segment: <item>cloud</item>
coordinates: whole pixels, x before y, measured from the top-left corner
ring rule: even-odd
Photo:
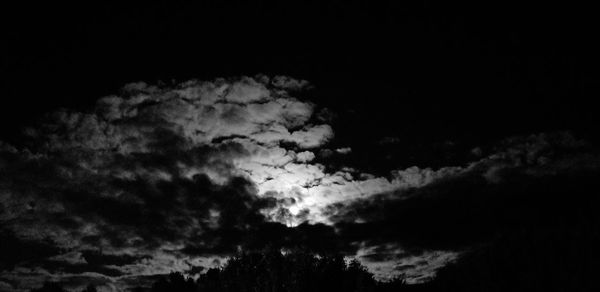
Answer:
[[[41,259],[61,253],[61,250],[54,245],[50,240],[38,241],[23,239],[16,237],[15,234],[9,231],[3,230],[3,232],[0,236],[2,239],[0,246],[1,253],[0,254],[0,271],[11,270],[17,264],[21,262],[26,261]]]
[[[297,161],[301,163],[305,163],[314,160],[315,156],[314,153],[313,153],[309,151],[302,151],[304,152],[297,153],[296,158]]]
[[[82,113],[63,110],[53,114],[50,121],[40,130],[30,130],[31,135],[45,137],[47,141],[45,146],[50,150],[77,148],[96,150],[113,150],[121,153],[144,152],[152,151],[151,145],[156,139],[157,132],[167,131],[176,135],[184,146],[210,144],[213,140],[224,139],[236,136],[249,138],[259,143],[274,144],[284,141],[298,144],[302,148],[316,147],[331,137],[331,128],[326,125],[305,125],[312,114],[313,105],[287,96],[285,92],[273,92],[268,90],[265,84],[259,83],[251,78],[243,78],[236,81],[217,80],[213,82],[187,82],[171,88],[159,89],[142,83],[135,86],[135,90],[130,87],[125,87],[123,97],[111,96],[99,100],[94,113]],[[290,132],[289,129],[303,126],[302,129]]]
[[[550,133],[506,139],[494,152],[479,160],[462,167],[447,167],[436,171],[414,168],[394,172],[402,175],[402,182],[409,189],[401,189],[331,206],[328,214],[340,236],[354,242],[360,246],[358,253],[369,265],[389,272],[395,265],[417,282],[433,275],[432,271],[442,266],[439,262],[424,264],[420,268],[412,262],[429,254],[438,254],[445,262],[476,246],[521,229],[571,228],[584,231],[591,222],[599,222],[597,212],[592,211],[588,206],[597,206],[599,202],[595,194],[600,188],[595,178],[600,171],[600,156],[588,143],[575,139],[568,133]]]
[[[279,88],[290,90],[301,90],[310,87],[310,85],[308,81],[295,79],[287,76],[275,76],[272,81],[273,85]]]
[[[326,164],[327,156],[350,153],[351,147],[329,150],[322,148],[335,137],[333,130],[317,113],[324,112],[316,104],[291,96],[311,86],[307,82],[284,77],[257,76],[207,81],[190,81],[170,86],[133,83],[125,86],[120,94],[101,98],[91,110],[83,112],[63,109],[47,115],[42,124],[25,131],[22,146],[0,143],[0,230],[9,237],[6,259],[0,279],[26,279],[24,267],[39,266],[38,276],[75,279],[93,273],[111,285],[170,272],[167,267],[183,272],[209,266],[240,248],[255,248],[269,244],[284,246],[307,246],[317,250],[340,250],[350,255],[393,243],[402,253],[392,258],[363,257],[373,266],[381,265],[382,273],[407,272],[416,281],[431,274],[433,269],[475,242],[491,236],[491,232],[507,225],[497,219],[508,217],[500,210],[513,210],[520,216],[526,212],[513,206],[513,189],[496,190],[523,177],[541,179],[584,168],[592,171],[598,167],[597,155],[587,150],[586,144],[567,133],[544,134],[508,139],[470,164],[433,168],[414,166],[390,171],[384,178],[350,167],[337,167]],[[28,246],[41,252],[24,256],[18,246]],[[525,202],[532,209],[537,198]],[[417,263],[416,257],[427,258],[424,263]]]
[[[328,172],[323,165],[315,162],[313,150],[333,139],[333,129],[312,115],[317,106],[290,96],[290,92],[308,87],[307,82],[281,77],[271,79],[260,75],[256,78],[218,79],[210,82],[191,81],[171,86],[157,86],[140,82],[126,85],[120,94],[101,98],[91,110],[83,112],[64,109],[48,114],[39,126],[25,130],[23,144],[16,147],[3,143],[0,154],[0,207],[4,231],[33,244],[47,242],[54,252],[41,254],[33,259],[14,257],[5,268],[9,277],[26,265],[43,268],[44,272],[59,278],[88,272],[99,274],[113,282],[125,276],[138,276],[169,272],[162,267],[175,265],[176,269],[187,270],[198,265],[197,259],[230,254],[242,246],[263,246],[271,241],[286,246],[306,245],[318,249],[350,250],[339,241],[334,228],[325,224],[321,204],[344,199],[336,195],[322,202],[319,197],[328,187],[338,184],[355,184],[349,172]],[[304,192],[316,186],[321,186],[318,192]],[[264,234],[259,239],[252,234]]]
[[[453,167],[447,167],[441,168],[437,170],[433,170],[430,168],[424,168],[422,169],[414,166],[406,169],[392,171],[392,183],[398,186],[402,186],[406,188],[413,188],[422,187],[438,180],[453,176],[462,172],[464,168],[459,166]]]
[[[0,152],[0,219],[3,223],[3,232],[11,234],[7,256],[5,270],[15,269],[31,260],[50,274],[96,272],[112,279],[125,275],[167,272],[159,269],[159,265],[169,266],[161,258],[192,263],[199,257],[229,254],[246,243],[250,234],[280,223],[268,223],[261,210],[272,205],[270,197],[264,197],[257,187],[260,178],[282,169],[310,173],[313,166],[307,164],[315,158],[313,153],[304,149],[317,147],[334,137],[330,126],[310,122],[315,105],[289,96],[288,90],[296,91],[309,86],[306,82],[284,77],[269,78],[261,76],[257,78],[220,79],[208,82],[190,81],[170,87],[150,85],[142,82],[126,85],[119,96],[103,97],[91,111],[79,112],[65,109],[49,114],[40,126],[25,130],[25,143],[18,148],[2,142]],[[35,248],[40,254],[24,255],[15,249],[20,245]],[[182,269],[190,269],[192,264],[177,265]],[[48,249],[40,247],[48,241]]]
[[[340,154],[347,154],[351,152],[352,151],[350,147],[343,147],[345,148],[340,148],[336,149],[336,152]]]
[[[390,280],[397,276],[400,272],[408,284],[412,284],[426,281],[431,279],[435,276],[436,270],[446,265],[455,261],[459,256],[459,252],[447,251],[424,251],[417,254],[405,251],[398,244],[387,244],[372,246],[362,246],[357,252],[356,257],[363,262],[363,264],[373,272],[376,278],[383,280]]]

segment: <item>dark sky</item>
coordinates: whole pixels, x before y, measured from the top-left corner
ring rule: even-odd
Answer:
[[[354,126],[390,125],[389,112],[401,107],[406,121],[431,117],[412,126],[414,132],[428,131],[440,135],[485,135],[523,131],[575,127],[588,130],[594,118],[589,97],[598,92],[597,49],[593,36],[597,27],[597,20],[586,7],[573,3],[555,4],[515,1],[483,4],[478,1],[444,4],[427,1],[399,4],[394,1],[382,1],[376,4],[365,1],[314,1],[282,3],[275,1],[202,1],[195,4],[151,4],[28,6],[3,9],[1,61],[3,96],[12,106],[2,108],[3,123],[29,122],[38,115],[58,106],[85,107],[99,97],[113,93],[125,83],[141,80],[151,82],[238,75],[282,74],[310,80],[317,86],[319,102],[332,107],[365,111],[364,118]],[[400,132],[397,126],[390,126],[383,130]]]
[[[91,279],[106,288],[142,284],[144,276],[213,265],[240,246],[255,248],[271,242],[285,246],[305,245],[318,250],[337,250],[363,259],[376,274],[385,276],[404,271],[413,282],[428,280],[434,270],[470,248],[525,224],[546,226],[546,218],[559,209],[573,215],[580,205],[562,202],[560,191],[573,189],[586,202],[582,185],[597,187],[587,179],[599,169],[596,99],[599,93],[597,19],[590,8],[571,2],[558,5],[523,1],[440,3],[432,1],[231,1],[206,1],[183,4],[22,5],[0,9],[0,175],[0,216],[4,251],[0,268],[0,292],[38,285],[47,273],[73,287]],[[77,246],[59,239],[70,237]]]

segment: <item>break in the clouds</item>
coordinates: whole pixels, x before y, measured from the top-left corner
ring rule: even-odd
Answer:
[[[90,111],[62,110],[49,114],[38,126],[25,130],[23,145],[0,144],[0,216],[3,245],[0,284],[15,289],[37,285],[44,280],[59,280],[73,287],[92,281],[105,288],[116,289],[149,281],[153,276],[176,270],[192,275],[208,267],[220,265],[224,257],[241,248],[259,247],[272,242],[342,251],[363,261],[381,278],[403,273],[414,283],[430,277],[435,269],[454,259],[464,250],[484,237],[476,225],[465,225],[448,213],[461,210],[447,190],[474,187],[483,194],[515,177],[546,177],[578,169],[596,169],[599,157],[585,150],[587,144],[568,133],[544,134],[508,139],[487,154],[478,149],[481,159],[464,164],[436,169],[415,167],[392,169],[387,177],[380,177],[349,167],[335,168],[323,162],[331,155],[350,155],[351,147],[328,149],[328,142],[335,138],[333,130],[321,117],[330,111],[299,97],[310,84],[306,81],[283,77],[258,76],[208,81],[191,81],[170,86],[135,83],[126,85],[120,94],[101,98]],[[460,232],[460,238],[455,240],[450,231]]]

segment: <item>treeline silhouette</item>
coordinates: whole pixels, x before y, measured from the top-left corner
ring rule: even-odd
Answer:
[[[209,269],[195,280],[180,273],[172,273],[159,279],[150,287],[137,287],[130,290],[136,292],[164,292],[169,291],[192,292],[299,292],[303,291],[326,292],[334,291],[371,292],[411,291],[418,292],[486,291],[600,291],[600,283],[597,279],[600,260],[600,229],[589,230],[590,225],[569,224],[554,228],[526,227],[500,236],[491,242],[480,245],[462,256],[458,261],[440,269],[434,279],[424,284],[406,284],[402,277],[386,282],[377,281],[369,271],[357,261],[346,262],[340,254],[317,255],[307,251],[297,250],[283,253],[276,249],[269,249],[259,252],[244,252],[231,257],[223,267]],[[31,292],[67,292],[59,284],[49,282]],[[90,285],[80,292],[95,292],[96,288]]]
[[[308,252],[299,251],[282,253],[275,249],[271,249],[260,253],[241,253],[230,258],[225,266],[219,269],[214,268],[201,275],[196,282],[190,279],[186,279],[180,274],[174,273],[156,282],[151,289],[152,292],[173,291],[240,292],[272,292],[331,291],[379,291],[393,285],[404,285],[403,281],[399,279],[391,283],[381,283],[375,280],[370,272],[356,260],[347,264],[340,254],[318,256]]]
[[[181,273],[175,272],[159,279],[150,288],[136,287],[131,291],[140,292],[144,291],[157,292],[177,291],[182,292],[299,292],[310,291],[319,292],[342,291],[365,292],[376,292],[397,291],[406,285],[404,280],[400,277],[388,282],[377,281],[372,274],[361,264],[355,260],[347,263],[342,255],[338,254],[317,255],[313,253],[299,250],[283,252],[277,249],[267,249],[260,252],[243,252],[231,257],[222,268],[211,268],[205,273],[201,274],[197,280],[185,276]],[[65,291],[58,283],[45,283],[43,287],[30,291],[35,292],[61,292]],[[95,287],[89,286],[81,292],[89,292],[96,291]]]

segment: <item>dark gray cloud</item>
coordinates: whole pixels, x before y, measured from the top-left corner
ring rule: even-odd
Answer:
[[[13,269],[16,264],[23,262],[33,261],[57,255],[61,253],[61,249],[55,246],[53,242],[49,240],[35,241],[17,238],[12,232],[4,230],[0,236],[2,240],[0,244],[0,250],[2,251],[0,254],[0,271],[10,270]]]
[[[570,133],[553,133],[511,138],[502,143],[493,154],[463,167],[460,171],[429,184],[403,191],[385,193],[349,203],[330,206],[330,217],[342,237],[349,241],[360,242],[362,257],[375,266],[390,263],[386,268],[391,269],[393,263],[401,270],[412,276],[411,281],[423,280],[427,274],[431,275],[432,267],[442,267],[434,263],[455,259],[456,255],[503,235],[523,228],[530,229],[556,228],[561,224],[578,228],[583,224],[588,225],[598,221],[597,212],[591,210],[600,203],[595,195],[600,189],[600,185],[592,178],[600,175],[600,155],[586,142],[576,140]],[[429,263],[418,263],[417,259],[424,259],[438,253]],[[411,264],[400,264],[412,258]],[[420,273],[413,272],[423,266]]]

